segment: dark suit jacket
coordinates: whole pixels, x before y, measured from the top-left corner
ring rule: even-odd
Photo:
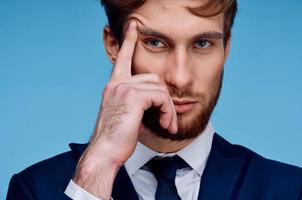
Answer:
[[[297,167],[266,159],[246,148],[238,145],[232,145],[215,133],[212,147],[206,167],[201,180],[199,196],[198,200],[223,200],[227,199],[254,200],[262,200],[266,199],[275,200],[302,200],[302,169]],[[8,200],[31,200],[35,199],[48,200],[64,200],[71,199],[65,195],[64,191],[73,175],[79,158],[88,145],[70,144],[71,151],[56,156],[38,163],[13,176],[10,182],[7,197]],[[119,171],[115,180],[112,195],[114,200],[138,200],[138,197],[124,166]]]

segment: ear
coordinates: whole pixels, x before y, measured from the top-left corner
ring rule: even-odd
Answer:
[[[231,43],[231,36],[229,37],[228,38],[225,45],[225,57],[226,59],[229,55]]]
[[[118,53],[120,48],[118,42],[114,37],[109,26],[105,26],[103,30],[103,40],[107,55],[109,58],[112,64],[115,64]]]

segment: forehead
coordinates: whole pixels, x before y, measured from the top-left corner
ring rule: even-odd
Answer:
[[[158,30],[170,36],[188,36],[191,34],[196,34],[202,32],[214,31],[223,33],[223,23],[224,21],[223,14],[220,14],[214,17],[204,17],[198,16],[192,13],[188,8],[193,8],[198,7],[202,5],[202,0],[147,0],[142,6],[135,10],[129,17],[137,19],[142,25],[155,30]]]

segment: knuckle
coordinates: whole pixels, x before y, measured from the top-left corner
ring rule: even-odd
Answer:
[[[134,88],[129,87],[126,91],[125,94],[125,98],[129,99],[133,99],[137,92],[136,91]]]
[[[125,93],[125,92],[128,88],[128,84],[127,84],[123,82],[118,82],[120,83],[116,83],[114,89],[115,92],[118,93],[122,94]]]
[[[136,92],[135,88],[131,87],[128,83],[120,82],[122,83],[118,83],[115,87],[115,92],[120,95],[121,95],[122,99],[126,101],[131,101],[132,99],[133,101],[134,95],[135,97],[137,92]]]

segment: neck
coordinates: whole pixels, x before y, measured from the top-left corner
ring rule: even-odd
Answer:
[[[154,151],[161,153],[172,153],[177,151],[183,148],[189,144],[193,141],[193,139],[180,141],[172,141],[168,139],[161,138],[154,134],[148,129],[141,125],[139,133],[139,136],[138,140],[143,144]]]

